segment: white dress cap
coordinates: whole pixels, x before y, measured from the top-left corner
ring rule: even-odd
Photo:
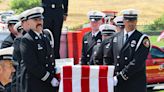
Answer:
[[[16,24],[19,20],[17,15],[13,15],[9,17],[8,16],[6,21],[7,23],[8,24]]]
[[[123,20],[123,16],[116,16],[118,17],[114,18],[113,22],[114,20],[114,22],[117,26],[121,26],[124,25]]]
[[[111,34],[115,33],[116,27],[116,26],[109,24],[104,24],[100,25],[99,29],[102,33],[103,34]]]
[[[28,20],[27,19],[27,14],[29,11],[29,9],[24,11],[19,15],[19,20],[22,21]]]
[[[138,14],[139,11],[134,9],[124,9],[126,10],[122,10],[121,13],[123,14],[123,18],[126,20],[137,20]]]
[[[103,12],[97,11],[89,11],[87,15],[88,19],[90,19],[92,21],[97,21],[105,17],[105,14]]]
[[[42,12],[43,14],[44,10],[42,7],[35,7],[33,8],[28,11],[26,17],[27,15],[27,21],[28,19],[39,18],[43,18]]]

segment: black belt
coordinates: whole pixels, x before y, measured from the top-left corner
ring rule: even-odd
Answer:
[[[57,9],[58,8],[63,8],[63,5],[61,4],[42,4],[42,7],[51,8]]]

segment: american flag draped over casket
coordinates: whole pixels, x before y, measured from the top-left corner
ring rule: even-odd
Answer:
[[[63,66],[61,70],[61,79],[59,88],[59,92],[113,92],[113,78],[114,66],[86,66],[77,65],[73,66]]]

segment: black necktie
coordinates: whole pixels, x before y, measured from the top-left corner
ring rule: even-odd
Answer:
[[[92,40],[95,40],[96,38],[96,36],[94,34],[92,37]]]
[[[126,37],[125,43],[127,41],[129,36],[128,37],[128,33],[127,32]]]
[[[42,40],[44,37],[44,36],[41,32],[40,36]]]

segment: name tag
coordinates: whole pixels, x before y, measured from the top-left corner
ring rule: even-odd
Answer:
[[[43,46],[42,48],[40,44],[38,44],[38,50],[42,50],[43,48]]]

